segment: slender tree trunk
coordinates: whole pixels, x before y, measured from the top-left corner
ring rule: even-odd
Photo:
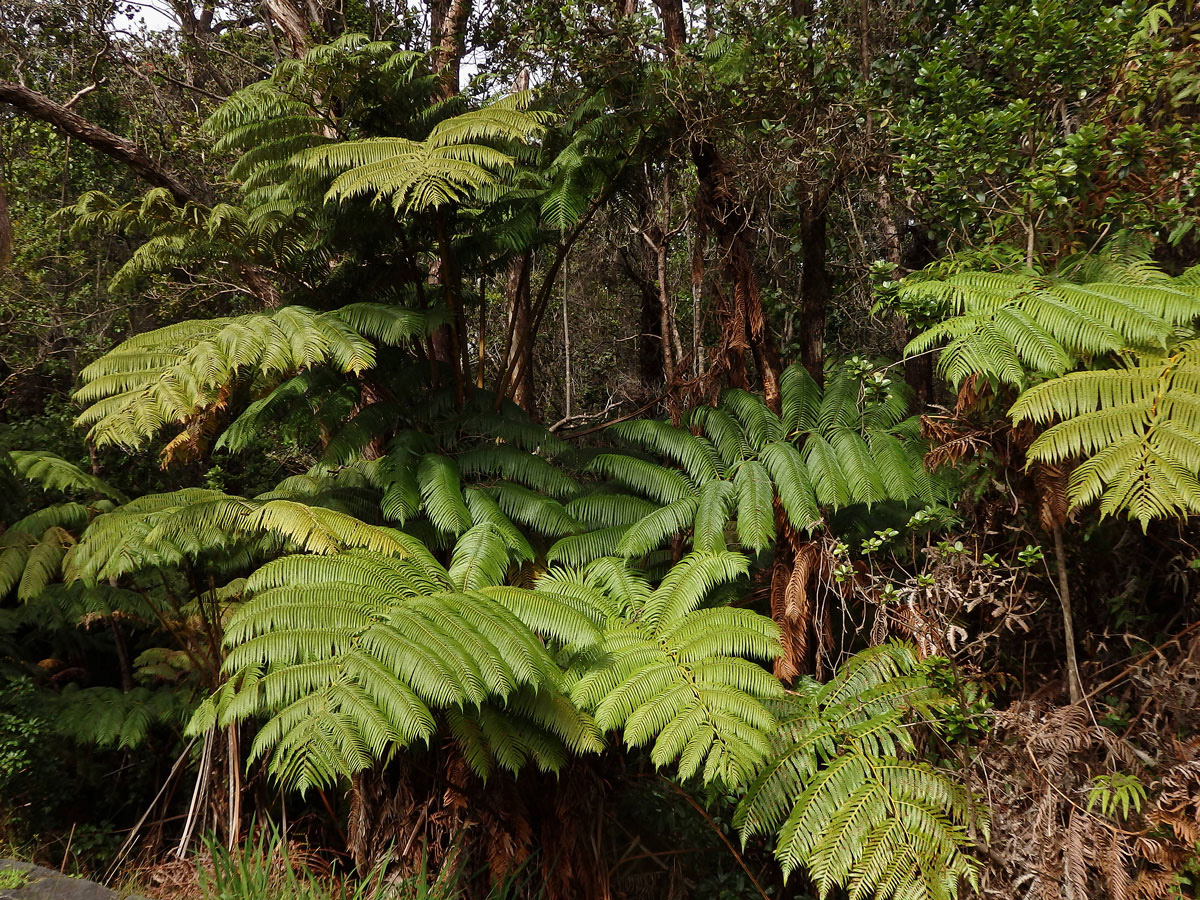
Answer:
[[[778,413],[781,401],[779,388],[780,362],[769,334],[753,257],[752,229],[731,169],[711,139],[701,131],[695,131],[690,138],[690,150],[698,181],[697,216],[714,235],[723,260],[732,295],[719,309],[721,336],[710,373],[711,378],[740,383],[745,381],[745,350],[750,349],[758,368],[767,405]],[[656,0],[660,13],[666,48],[674,59],[683,53],[687,38],[682,0]]]
[[[1077,658],[1070,588],[1062,526],[1056,520],[1051,528],[1054,543],[1059,595],[1063,615],[1066,664],[1071,704],[1079,704],[1084,696],[1081,677]]]
[[[562,316],[564,347],[564,399],[565,403],[564,414],[564,419],[570,419],[572,415],[572,382],[570,332],[569,326],[568,267],[565,260],[563,267]]]
[[[533,326],[530,306],[531,296],[530,278],[532,263],[532,251],[526,250],[516,256],[509,264],[507,284],[508,306],[508,324],[505,353],[505,366],[515,372],[511,382],[513,401],[536,420],[537,414],[534,387],[534,341],[529,333]],[[525,67],[519,74],[514,85],[514,91],[521,92],[529,90],[530,71]]]
[[[831,296],[831,289],[827,266],[827,218],[824,199],[815,196],[805,211],[801,225],[802,265],[800,299],[800,361],[819,385],[824,383],[824,345],[827,311]]]
[[[0,271],[3,271],[11,260],[13,242],[11,220],[6,196],[2,179],[0,179]]]

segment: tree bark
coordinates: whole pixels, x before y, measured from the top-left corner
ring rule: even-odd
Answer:
[[[822,197],[814,197],[805,211],[801,225],[802,265],[800,299],[800,355],[802,364],[818,384],[823,384],[824,358],[823,349],[828,305],[831,297],[831,288],[827,265],[827,225],[826,202]]]
[[[7,200],[2,181],[0,181],[0,271],[6,268],[12,257],[12,233],[11,220]]]
[[[34,117],[51,125],[66,134],[123,163],[151,185],[166,188],[179,203],[200,202],[197,194],[170,171],[152,159],[144,148],[95,124],[45,96],[15,83],[0,81],[0,102],[11,105]]]
[[[459,92],[461,59],[465,49],[465,38],[466,26],[471,10],[471,0],[440,0],[431,5],[431,44],[435,46],[434,68],[442,84],[443,97],[448,98]]]

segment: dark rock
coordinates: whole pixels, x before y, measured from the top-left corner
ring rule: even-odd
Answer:
[[[133,895],[114,891],[94,882],[79,878],[70,877],[54,870],[11,859],[0,859],[0,873],[15,871],[25,874],[25,882],[18,888],[0,888],[0,900],[145,900]],[[4,875],[0,874],[0,884],[4,884]]]

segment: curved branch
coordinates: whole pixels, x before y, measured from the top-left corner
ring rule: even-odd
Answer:
[[[37,92],[15,83],[0,80],[0,104],[8,104],[113,158],[123,163],[150,184],[167,189],[179,203],[200,202],[198,195],[168,170],[152,159],[144,148],[89,121],[66,107]]]

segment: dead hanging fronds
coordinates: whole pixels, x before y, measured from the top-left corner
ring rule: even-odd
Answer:
[[[790,682],[800,675],[815,672],[819,677],[833,661],[834,643],[831,611],[827,596],[835,590],[833,576],[835,561],[830,542],[822,540],[808,541],[786,540],[777,548],[770,588],[770,600],[772,617],[782,631],[784,653],[774,663],[774,675],[782,681]]]
[[[1200,722],[1200,705],[1195,700],[1200,677],[1200,637],[1171,641],[1124,675],[1111,695],[1137,712],[1127,725],[1106,726],[1083,704],[1060,707],[1037,701],[1021,701],[996,714],[994,733],[975,763],[972,780],[989,795],[992,817],[989,865],[982,880],[981,895],[1006,900],[1160,900],[1188,896],[1178,877],[1195,862],[1200,838],[1200,739],[1193,737]]]
[[[932,445],[924,458],[928,469],[935,470],[947,465],[953,466],[966,459],[978,456],[984,451],[992,449],[997,428],[980,428],[951,416],[921,415],[920,420],[922,434]]]
[[[1044,531],[1050,533],[1066,524],[1070,513],[1070,504],[1067,492],[1069,473],[1065,467],[1051,464],[1038,463],[1033,465],[1033,475],[1036,492],[1039,521]]]

